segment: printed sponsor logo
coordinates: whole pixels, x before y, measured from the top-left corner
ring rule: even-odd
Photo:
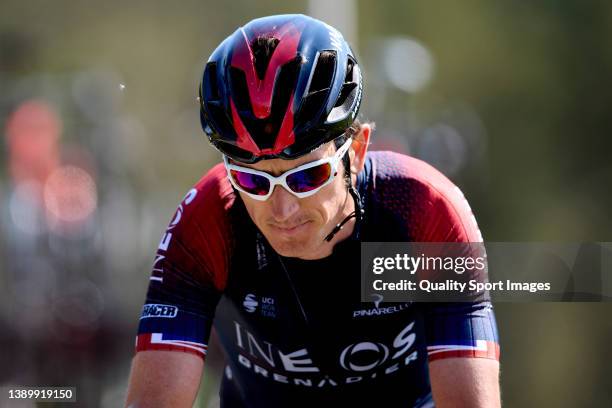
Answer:
[[[346,370],[357,372],[361,372],[370,370],[385,362],[389,355],[389,350],[387,346],[381,343],[365,342],[360,342],[362,343],[352,344],[344,349],[340,357],[340,365]],[[360,353],[364,354],[369,351],[374,357],[365,364],[358,363],[360,362],[351,362],[349,357]]]
[[[250,313],[254,313],[255,312],[258,305],[259,304],[254,294],[247,294],[243,302],[243,305],[246,311]]]
[[[376,307],[371,309],[353,310],[353,318],[359,317],[372,316],[376,316],[387,315],[397,313],[408,308],[410,305],[410,303],[405,303],[403,304],[390,306],[388,307]]]
[[[383,296],[379,294],[371,294],[371,297],[375,298],[374,299],[374,304],[376,309],[380,308],[379,307],[379,305],[382,301],[383,300]]]
[[[289,352],[280,349],[271,343],[258,338],[234,320],[236,341],[239,351],[237,358],[239,365],[265,378],[278,382],[308,387],[315,387],[320,388],[358,382],[391,374],[419,359],[418,351],[414,349],[416,335],[413,330],[415,322],[410,322],[396,335],[391,344],[379,342],[364,341],[350,344],[339,350],[337,364],[344,370],[343,374],[339,372],[332,376],[322,371],[310,357],[308,349],[303,347]]]
[[[407,308],[411,303],[407,303],[385,307],[379,307],[384,298],[381,294],[375,293],[369,295],[373,298],[373,302],[375,307],[371,309],[353,310],[353,318],[359,317],[370,316],[375,316],[386,315],[396,313],[401,311]]]
[[[276,316],[276,310],[275,299],[271,297],[261,297],[261,313],[263,316],[275,318]]]
[[[254,294],[250,293],[245,296],[243,303],[243,305],[246,311],[250,313],[255,313],[257,310],[263,316],[275,318],[276,316],[276,303],[274,298],[265,296],[259,297]]]
[[[176,211],[174,216],[162,238],[158,247],[159,251],[167,251],[171,242],[172,238],[172,234],[171,230],[176,227],[179,223],[183,215],[184,207],[188,205],[193,201],[197,194],[197,189],[193,188],[185,195],[182,201],[179,205]]]
[[[154,304],[145,304],[142,310],[141,319],[153,317],[160,318],[173,318],[177,316],[178,311],[178,307],[172,305]]]

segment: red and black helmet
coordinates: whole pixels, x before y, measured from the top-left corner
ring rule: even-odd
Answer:
[[[348,44],[338,30],[320,21],[304,15],[279,15],[256,19],[241,27],[221,43],[213,53],[205,67],[200,88],[201,120],[203,128],[212,144],[225,155],[237,161],[248,163],[271,158],[294,159],[343,134],[356,118],[362,97],[362,77],[356,60]]]

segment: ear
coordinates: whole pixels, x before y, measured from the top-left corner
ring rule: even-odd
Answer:
[[[365,163],[366,154],[368,149],[370,137],[372,130],[371,124],[366,123],[361,125],[361,129],[359,133],[355,136],[352,144],[350,149],[351,165],[351,173],[356,174],[363,170]]]

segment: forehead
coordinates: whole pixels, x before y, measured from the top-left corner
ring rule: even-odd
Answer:
[[[294,160],[275,159],[263,160],[253,164],[235,163],[238,165],[270,173],[271,174],[277,175],[297,167],[303,164],[333,155],[335,149],[332,141],[322,145],[308,154]]]

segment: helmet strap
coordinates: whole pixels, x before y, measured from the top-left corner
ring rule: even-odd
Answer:
[[[344,175],[348,191],[353,199],[355,207],[355,210],[347,216],[339,223],[333,229],[324,239],[325,241],[330,242],[337,233],[342,230],[345,224],[352,218],[356,218],[356,237],[359,237],[360,228],[364,213],[361,203],[361,198],[359,193],[352,184],[352,181],[350,169],[350,156],[348,152],[342,157],[344,168]]]

